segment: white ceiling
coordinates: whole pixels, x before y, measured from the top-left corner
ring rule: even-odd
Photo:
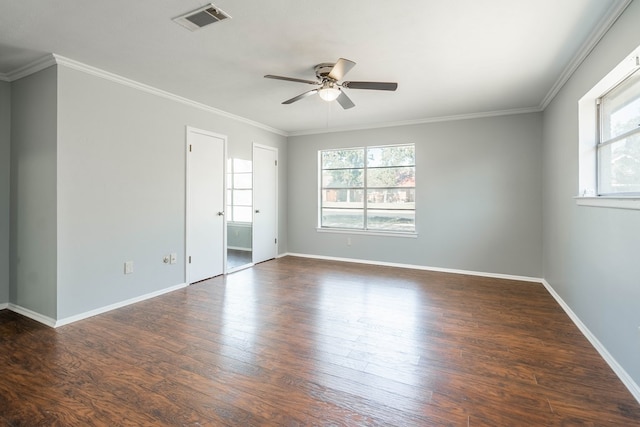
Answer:
[[[194,0],[54,0],[0,0],[0,78],[8,79],[15,70],[52,53],[184,97],[291,134],[435,120],[450,117],[466,117],[540,110],[630,0],[404,0],[396,2],[377,0],[325,0],[318,2],[295,0],[214,0],[214,4],[233,17],[191,33],[171,19],[208,3]],[[314,96],[286,106],[280,103],[313,87],[303,84],[262,78],[266,73],[314,80],[313,66],[322,62],[335,62],[340,56],[358,63],[344,80],[394,81],[400,84],[396,92],[345,89],[357,107],[345,111],[335,102],[327,103]]]

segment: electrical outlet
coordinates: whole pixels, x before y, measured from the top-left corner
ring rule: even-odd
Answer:
[[[177,253],[171,253],[170,256],[170,264],[176,264],[177,262]]]
[[[132,274],[134,270],[133,269],[133,261],[126,261],[124,265],[124,274]]]

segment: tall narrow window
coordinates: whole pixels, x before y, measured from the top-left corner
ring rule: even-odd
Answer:
[[[233,222],[241,222],[252,223],[252,161],[235,158],[228,159],[227,170],[227,220]]]
[[[320,227],[327,229],[339,229],[384,232],[415,232],[415,144],[323,150],[319,152],[321,177],[320,212]]]
[[[599,99],[599,117],[600,129],[597,149],[598,153],[598,195],[640,195],[640,71],[636,71]]]

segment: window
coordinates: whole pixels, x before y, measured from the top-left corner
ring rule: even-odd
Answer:
[[[576,198],[577,205],[631,209],[640,209],[640,45],[617,65],[581,98],[578,103],[579,145],[578,143],[578,194]]]
[[[227,220],[231,222],[243,222],[252,223],[252,161],[234,158],[228,159],[227,168]]]
[[[597,148],[598,176],[597,191],[599,195],[640,195],[640,71],[636,71],[607,93],[598,100],[599,123],[600,127],[598,144]]]
[[[384,146],[323,150],[319,151],[320,171],[320,229],[338,229],[383,232],[415,232],[415,144]]]

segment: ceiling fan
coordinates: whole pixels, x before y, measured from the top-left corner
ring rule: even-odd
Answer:
[[[309,80],[273,75],[265,75],[264,78],[276,79],[320,86],[281,103],[283,104],[290,104],[299,100],[317,93],[322,99],[328,102],[335,100],[345,109],[353,108],[355,105],[342,89],[346,88],[353,89],[363,89],[374,90],[395,91],[397,88],[397,83],[387,82],[345,81],[338,83],[357,63],[343,58],[341,58],[335,63],[322,63],[315,66],[314,68],[317,80]]]

